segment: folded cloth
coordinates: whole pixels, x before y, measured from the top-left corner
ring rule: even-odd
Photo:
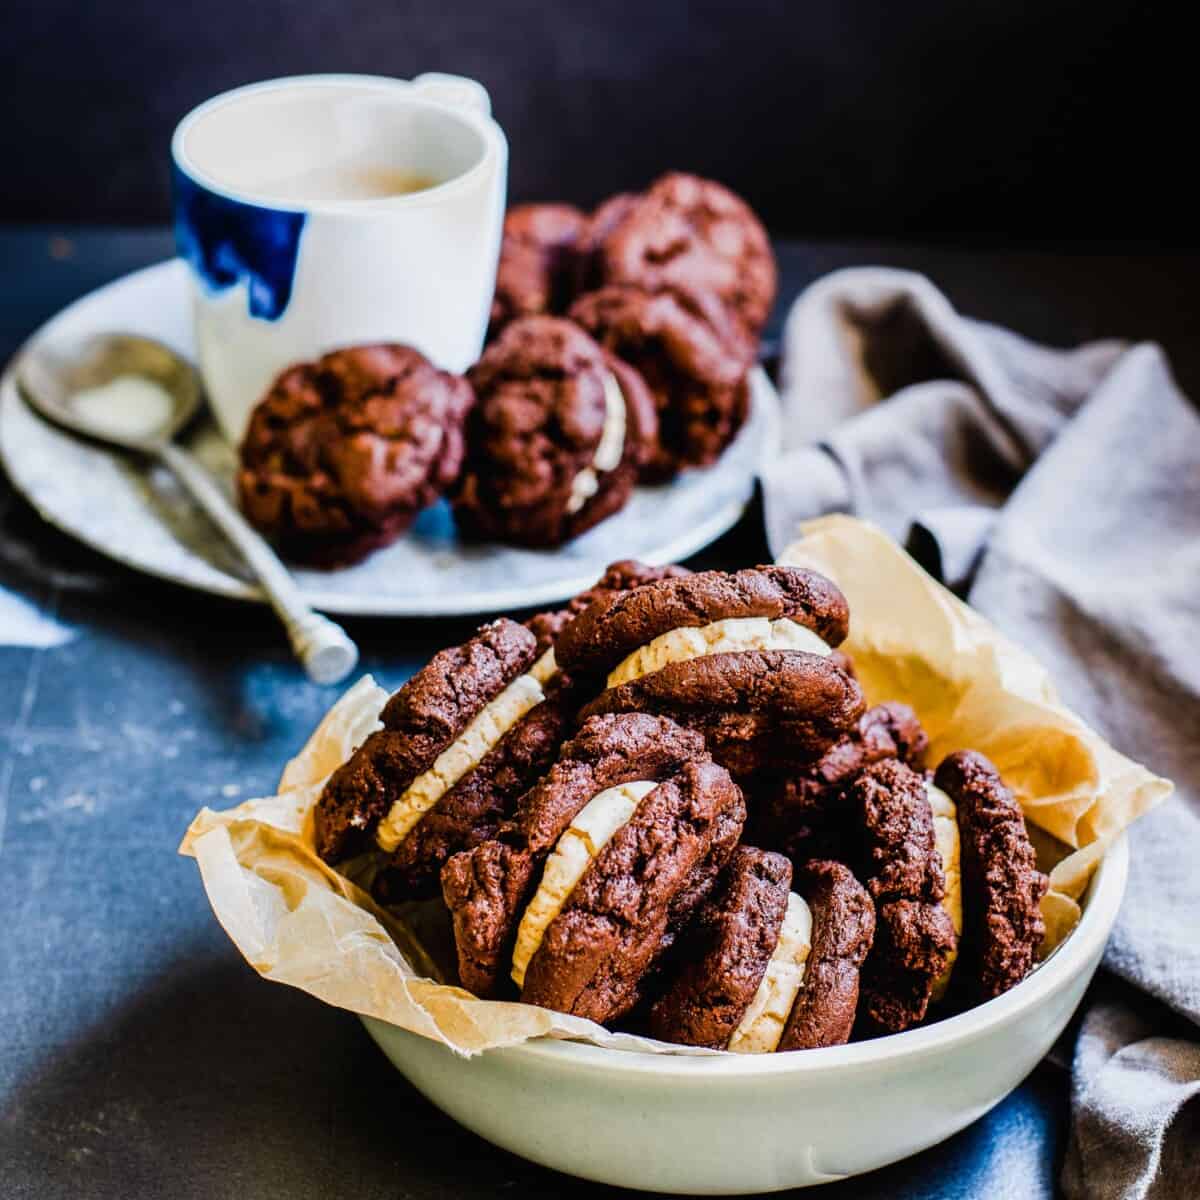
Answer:
[[[1044,662],[1066,702],[1127,754],[1177,782],[1176,796],[1133,827],[1130,884],[1103,966],[1131,986],[1117,998],[1090,994],[1073,1056],[1072,1128],[1062,1182],[1070,1198],[1200,1197],[1200,888],[1200,470],[1200,416],[1177,388],[1159,348],[1108,341],[1059,352],[959,315],[927,278],[889,269],[853,269],[823,278],[800,297],[788,318],[783,347],[783,449],[763,476],[768,538],[776,554],[795,538],[800,520],[834,511],[853,513],[882,525],[925,566]]]

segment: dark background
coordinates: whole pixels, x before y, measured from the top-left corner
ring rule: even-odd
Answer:
[[[1077,3],[1019,0],[750,0],[744,3],[635,0],[583,4],[565,0],[132,0],[7,0],[0,28],[0,97],[7,100],[0,128],[0,221],[148,223],[168,218],[166,146],[176,120],[210,94],[260,78],[333,69],[410,76],[429,69],[473,74],[487,85],[512,145],[511,199],[562,198],[589,205],[613,190],[640,186],[669,165],[711,174],[742,190],[777,234],[1066,244],[1178,244],[1192,237],[1196,197],[1184,174],[1192,143],[1194,69],[1185,61],[1191,41],[1167,26],[1167,7],[1117,0]]]

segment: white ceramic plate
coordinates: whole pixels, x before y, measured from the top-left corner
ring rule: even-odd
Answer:
[[[332,613],[371,615],[447,615],[523,608],[559,601],[591,585],[609,562],[629,556],[653,563],[676,561],[694,553],[728,530],[745,510],[765,448],[774,444],[779,402],[764,372],[754,371],[751,418],[719,464],[707,470],[687,472],[670,485],[638,489],[624,510],[571,544],[554,551],[529,551],[495,545],[469,546],[458,541],[447,505],[440,504],[424,512],[406,537],[357,566],[332,572],[297,569],[295,574],[310,605]],[[76,439],[39,419],[19,396],[11,363],[0,382],[0,455],[14,484],[48,522],[113,559],[144,572],[209,593],[260,601],[261,597],[224,541],[163,470]],[[191,312],[184,264],[174,260],[131,274],[75,302],[39,330],[29,342],[69,346],[99,332],[132,332],[154,337],[192,357]],[[191,447],[228,489],[232,479],[234,452],[207,423],[190,435]]]

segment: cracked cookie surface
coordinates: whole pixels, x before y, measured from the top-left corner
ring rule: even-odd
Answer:
[[[282,372],[253,411],[240,451],[240,464],[236,479],[239,502],[248,519],[292,560],[327,567],[351,563],[394,540],[457,476],[464,454],[464,422],[474,400],[470,385],[460,377],[437,369],[414,348],[382,343],[339,350]]]
[[[638,373],[608,353],[572,322],[549,316],[533,316],[511,322],[468,374],[478,400],[468,421],[468,452],[454,499],[456,518],[467,536],[537,547],[554,546],[577,536],[624,507],[654,443],[657,423],[653,400]]]

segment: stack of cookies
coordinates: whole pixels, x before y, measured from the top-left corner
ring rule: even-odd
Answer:
[[[291,368],[276,381],[253,414],[242,448],[237,490],[246,516],[294,560],[327,567],[350,563],[396,538],[435,497],[450,498],[463,536],[535,547],[559,546],[623,508],[636,483],[659,483],[716,461],[746,420],[750,399],[748,376],[776,290],[776,269],[767,235],[751,209],[725,186],[690,175],[671,172],[642,193],[614,196],[590,215],[565,204],[535,204],[511,209],[506,219],[487,349],[464,379],[438,371],[409,346],[355,346]]]
[[[1038,871],[1020,807],[986,758],[963,748],[927,771],[928,740],[915,713],[898,702],[867,708],[850,660],[837,649],[850,627],[846,599],[832,582],[815,572],[779,566],[697,574],[623,561],[563,609],[522,623],[501,619],[436,657],[389,700],[381,725],[330,779],[315,810],[317,849],[326,862],[355,872],[384,904],[440,897],[452,919],[460,983],[482,998],[511,998],[683,1044],[750,1053],[810,1048],[895,1032],[1000,994],[1029,973],[1044,932],[1039,905],[1048,880]]]

